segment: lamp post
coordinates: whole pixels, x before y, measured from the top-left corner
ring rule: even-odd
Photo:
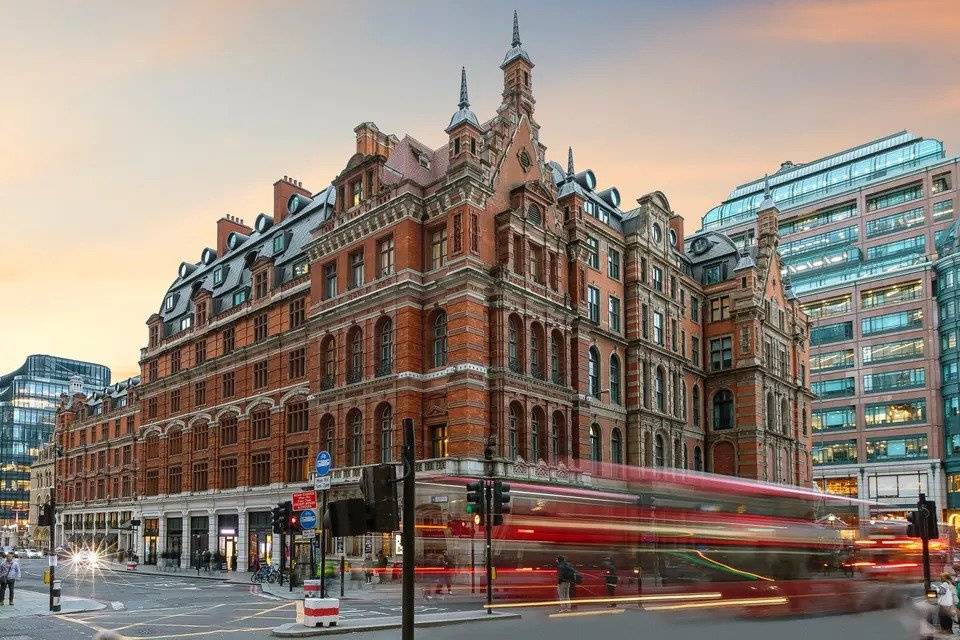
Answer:
[[[57,560],[55,548],[56,512],[57,472],[58,458],[63,455],[63,447],[54,439],[52,446],[53,463],[52,468],[52,485],[50,489],[49,526],[49,557],[48,561],[49,569],[49,609],[51,612],[60,610],[59,599],[60,593],[56,586],[55,576]]]

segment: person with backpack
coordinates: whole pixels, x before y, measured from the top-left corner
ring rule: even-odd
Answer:
[[[571,591],[576,581],[576,571],[572,565],[568,562],[564,556],[557,556],[557,563],[558,587],[558,598],[560,606],[559,612],[571,611]]]

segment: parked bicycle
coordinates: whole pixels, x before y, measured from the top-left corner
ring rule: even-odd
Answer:
[[[266,582],[272,584],[276,582],[280,579],[280,573],[278,569],[271,565],[265,565],[252,574],[251,575],[251,582],[259,584]]]

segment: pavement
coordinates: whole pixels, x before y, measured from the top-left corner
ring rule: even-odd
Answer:
[[[15,617],[39,615],[54,615],[49,609],[49,591],[40,592],[17,587],[15,591],[14,605],[4,604],[0,607],[0,621]],[[106,608],[106,604],[95,600],[79,597],[67,596],[61,598],[61,613],[64,614],[97,611]]]

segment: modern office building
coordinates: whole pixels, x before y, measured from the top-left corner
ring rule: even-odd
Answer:
[[[102,365],[46,355],[30,355],[22,366],[0,378],[0,526],[16,525],[19,521],[26,528],[30,504],[30,467],[40,448],[51,440],[60,395],[72,391],[88,391],[105,386],[110,381],[110,369]]]
[[[634,209],[623,210],[617,188],[598,189],[593,170],[576,170],[572,151],[565,148],[566,164],[549,160],[535,115],[533,61],[521,43],[517,24],[503,62],[502,104],[483,122],[470,108],[464,72],[444,145],[434,149],[409,136],[392,136],[368,121],[355,127],[356,146],[332,183],[314,191],[287,176],[273,184],[273,208],[248,226],[231,215],[217,221],[215,244],[199,251],[199,261],[182,263],[148,324],[137,393],[135,518],[143,522],[136,550],[148,562],[171,552],[183,565],[208,549],[238,570],[279,555],[279,537],[272,534],[270,509],[307,481],[318,449],[333,456],[331,499],[356,496],[362,465],[399,460],[402,417],[415,420],[419,476],[482,474],[485,447],[491,446],[500,475],[516,481],[598,486],[629,465],[708,471],[798,485],[810,484],[807,318],[778,275],[776,211],[769,200],[757,225],[758,245],[742,252],[722,233],[708,231],[685,239],[681,220],[660,191],[642,196]],[[90,480],[109,462],[80,444],[98,429],[96,417],[78,418],[78,406],[64,407],[57,437],[67,451],[60,464],[65,525],[87,532],[114,505],[90,504]],[[376,541],[345,540],[346,555],[396,551],[393,535]],[[421,504],[435,527],[453,521],[455,505],[443,502]]]
[[[805,164],[784,163],[774,174],[737,186],[723,203],[709,211],[702,219],[703,229],[721,229],[743,247],[754,242],[753,224],[766,185],[781,212],[779,226],[783,272],[813,323],[810,339],[812,387],[817,397],[812,414],[815,482],[830,493],[868,498],[881,504],[880,511],[898,514],[914,503],[920,490],[944,505],[944,417],[937,302],[934,289],[936,245],[952,224],[957,201],[958,158],[948,157],[941,142],[900,132]]]
[[[939,259],[935,262],[937,296],[939,312],[939,333],[940,365],[944,414],[944,444],[943,459],[947,494],[946,507],[946,519],[956,525],[960,512],[960,347],[957,342],[960,331],[960,229],[955,222],[937,243]]]

